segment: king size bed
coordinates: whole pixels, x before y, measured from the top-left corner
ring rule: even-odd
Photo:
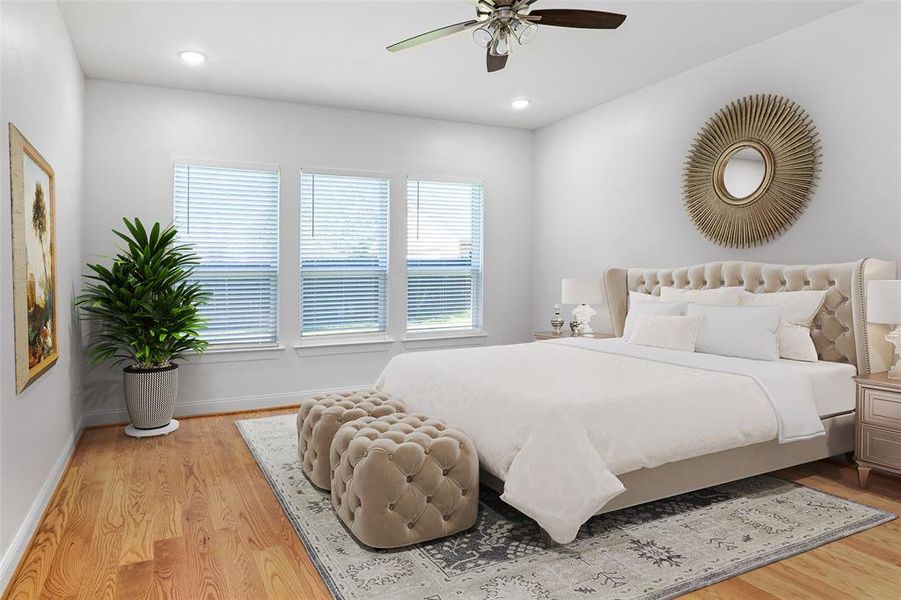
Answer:
[[[614,334],[622,337],[632,294],[659,295],[662,287],[702,290],[738,286],[753,294],[806,290],[825,290],[825,298],[809,329],[819,361],[758,360],[627,344],[621,337],[605,340],[572,338],[522,344],[413,353],[395,356],[380,376],[377,387],[404,400],[410,409],[445,420],[465,431],[475,443],[483,473],[482,482],[502,492],[501,498],[535,520],[556,543],[572,542],[582,524],[593,515],[798,464],[853,451],[854,411],[853,374],[886,370],[892,353],[884,338],[886,327],[866,323],[864,291],[869,280],[894,278],[895,263],[866,258],[852,263],[809,266],[791,266],[741,262],[720,262],[675,269],[607,269],[604,276]]]

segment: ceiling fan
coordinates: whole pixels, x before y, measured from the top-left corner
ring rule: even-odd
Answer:
[[[626,15],[601,11],[574,9],[559,9],[531,10],[537,0],[468,0],[476,6],[476,19],[447,26],[427,32],[388,46],[388,51],[395,52],[436,40],[474,27],[473,38],[478,45],[487,49],[487,72],[494,72],[504,69],[515,39],[521,46],[529,42],[536,32],[539,24],[562,27],[593,29],[616,29],[625,21]]]

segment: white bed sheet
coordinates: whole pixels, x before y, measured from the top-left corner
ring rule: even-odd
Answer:
[[[821,365],[788,361],[785,369],[778,364],[767,367],[780,374],[765,391],[761,362],[655,349],[624,348],[621,352],[640,352],[647,358],[617,354],[618,348],[629,346],[618,340],[582,341],[577,345],[554,342],[410,353],[393,357],[376,384],[405,401],[412,411],[423,412],[463,429],[475,442],[482,467],[506,482],[503,499],[534,519],[559,543],[571,542],[583,522],[625,489],[615,475],[775,439],[784,428],[801,440],[822,428],[809,390],[831,386],[823,372],[837,378],[839,372]],[[771,399],[786,390],[805,391],[798,400],[799,412],[783,392],[777,403]],[[748,363],[748,374],[740,375],[743,363]]]
[[[787,360],[783,359],[778,362],[789,363],[796,366],[797,370],[807,374],[810,382],[817,412],[821,419],[855,410],[855,386],[853,378],[857,373],[857,368],[850,364],[821,361],[815,363]]]
[[[779,363],[791,366],[791,368],[807,375],[813,394],[813,398],[817,413],[821,419],[852,411],[856,408],[854,376],[858,375],[856,367],[850,364],[827,361],[810,362],[780,359]]]
[[[809,362],[783,359],[777,362],[790,366],[794,370],[807,375],[813,394],[813,398],[817,413],[821,419],[852,411],[856,408],[854,376],[858,375],[856,367],[848,363],[840,363],[828,361]]]
[[[545,342],[576,347],[595,352],[635,358],[649,362],[682,366],[698,370],[743,376],[754,380],[769,402],[777,419],[779,443],[785,443],[818,437],[826,434],[817,413],[809,374],[797,369],[793,361],[782,361],[756,360],[706,353],[686,352],[627,344],[620,338],[600,340],[591,338],[575,337]]]

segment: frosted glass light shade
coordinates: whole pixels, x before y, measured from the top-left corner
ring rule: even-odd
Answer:
[[[478,28],[473,31],[472,36],[476,44],[484,48],[488,48],[492,43],[494,35],[494,28],[492,24],[487,25],[489,26],[483,26]]]
[[[867,293],[867,322],[886,324],[901,324],[901,280],[878,280],[868,282]]]
[[[592,277],[587,278],[571,278],[562,280],[562,289],[561,300],[563,304],[606,304],[606,299],[600,278]]]

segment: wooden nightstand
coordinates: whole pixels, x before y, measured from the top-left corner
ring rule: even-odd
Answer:
[[[569,331],[564,331],[560,334],[557,334],[552,331],[545,331],[541,332],[536,332],[534,336],[536,340],[544,340],[564,338],[575,337],[588,337],[598,339],[605,339],[615,337],[610,333],[595,333],[585,336],[575,336]]]
[[[856,433],[855,456],[860,486],[865,488],[871,468],[901,475],[901,380],[889,379],[886,372],[854,377],[857,384],[856,413]]]

